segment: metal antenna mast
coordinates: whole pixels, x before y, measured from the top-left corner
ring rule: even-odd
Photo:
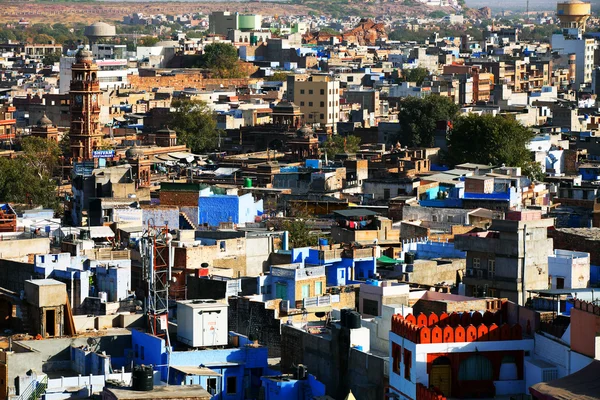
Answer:
[[[168,332],[168,323],[169,287],[171,279],[171,273],[173,262],[173,252],[171,246],[172,235],[169,232],[167,226],[156,227],[149,222],[147,229],[141,239],[141,248],[143,275],[147,281],[147,293],[145,305],[148,327],[148,331],[156,336],[165,337],[168,347],[170,343]]]

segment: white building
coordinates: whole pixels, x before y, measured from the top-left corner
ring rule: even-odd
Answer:
[[[565,250],[554,250],[554,254],[548,257],[548,271],[552,289],[577,288],[587,288],[590,280],[590,254],[588,253]]]
[[[99,68],[98,77],[101,90],[115,89],[120,87],[124,87],[128,85],[128,75],[136,72],[136,70],[128,68],[127,60],[123,59],[109,59],[107,60],[94,60]],[[71,67],[75,61],[75,57],[65,56],[60,58],[59,91],[60,94],[65,94],[69,92],[70,88],[72,73]]]
[[[581,33],[576,29],[565,29],[562,34],[556,34],[552,35],[551,45],[552,49],[562,55],[576,54],[576,67],[575,86],[592,82],[592,74],[594,66],[594,52],[596,48],[596,41],[593,39],[584,39]]]

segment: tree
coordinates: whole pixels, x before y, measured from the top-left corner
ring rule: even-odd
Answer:
[[[537,172],[531,167],[531,153],[526,147],[534,137],[534,133],[519,122],[511,118],[499,115],[482,115],[470,114],[461,117],[456,120],[449,136],[448,149],[449,162],[454,165],[466,162],[496,165],[504,164],[528,169],[528,174]]]
[[[60,62],[61,54],[57,52],[54,52],[44,57],[42,60],[43,65],[47,66],[51,66],[58,62]]]
[[[287,81],[287,78],[289,74],[285,72],[277,71],[271,76],[268,76],[263,79],[266,81],[274,81],[279,82],[279,81],[283,82]]]
[[[69,130],[66,130],[63,134],[61,139],[58,144],[59,148],[59,154],[65,157],[70,157],[71,155],[70,139],[70,135]]]
[[[337,154],[346,153],[356,153],[359,149],[360,141],[360,137],[351,135],[347,136],[335,135],[330,137],[324,142],[323,149],[329,158],[333,158]]]
[[[399,106],[399,112],[398,116],[401,133],[398,139],[403,144],[410,146],[423,146],[430,147],[434,145],[434,135],[438,122],[443,121],[450,121],[454,120],[460,108],[449,98],[440,96],[430,95],[424,98],[408,97],[401,100]]]
[[[402,74],[399,78],[400,82],[406,81],[407,82],[415,82],[419,87],[423,82],[429,75],[428,69],[420,67],[415,68],[402,70]]]
[[[56,185],[52,177],[58,162],[58,146],[54,143],[40,138],[30,137],[22,141],[23,152],[19,157],[12,159],[0,158],[0,201],[22,203],[29,203],[59,210],[59,201],[56,195]]]
[[[188,146],[192,152],[203,152],[209,150],[213,150],[217,145],[219,133],[216,126],[216,116],[208,107],[206,103],[198,100],[181,99],[179,100],[174,100],[171,105],[175,110],[169,119],[168,126],[177,132],[178,139]]]
[[[213,74],[220,78],[230,78],[239,77],[240,73],[238,63],[238,55],[237,50],[233,45],[225,43],[213,43],[205,46],[203,55],[201,59],[201,66],[204,68],[210,69]]]
[[[318,245],[318,236],[311,233],[309,228],[306,223],[306,219],[310,218],[308,214],[300,214],[293,218],[284,222],[283,227],[284,230],[288,231],[289,235],[290,247],[295,248],[314,246]]]
[[[319,29],[319,32],[336,36],[338,36],[342,34],[338,31],[330,27],[324,27]]]
[[[150,36],[145,36],[141,38],[140,38],[138,42],[139,42],[138,45],[140,46],[147,47],[151,47],[158,43],[159,41],[160,40],[156,37]]]

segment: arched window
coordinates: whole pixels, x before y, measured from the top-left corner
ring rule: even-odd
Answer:
[[[459,380],[464,381],[468,381],[493,380],[493,369],[491,361],[486,357],[479,354],[475,354],[460,363],[459,372]]]

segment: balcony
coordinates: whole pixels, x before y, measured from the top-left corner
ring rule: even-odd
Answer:
[[[318,257],[319,261],[326,262],[324,263],[331,262],[341,259],[343,255],[344,249],[340,248],[333,248],[335,249],[318,250]]]

